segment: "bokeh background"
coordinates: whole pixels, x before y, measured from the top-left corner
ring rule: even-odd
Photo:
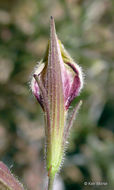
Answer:
[[[99,190],[104,189],[110,190],[114,189],[114,140],[113,136],[114,128],[114,69],[114,35],[113,31],[114,23],[114,0],[35,0],[0,0],[0,158],[22,182],[28,190],[41,190],[46,180],[46,175],[44,167],[44,128],[43,113],[39,105],[36,100],[32,95],[29,85],[30,76],[36,64],[42,57],[46,48],[49,36],[49,21],[50,15],[54,16],[56,23],[57,34],[74,59],[82,66],[85,77],[85,86],[80,96],[72,103],[72,108],[79,99],[83,99],[83,104],[70,134],[69,143],[64,162],[61,172],[56,182],[55,190],[88,190],[95,189]],[[84,185],[84,182],[105,182],[105,185]]]

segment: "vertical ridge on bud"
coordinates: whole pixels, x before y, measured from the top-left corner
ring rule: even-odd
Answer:
[[[79,102],[75,107],[72,112],[70,120],[69,119],[68,123],[65,128],[64,133],[64,146],[65,144],[67,139],[71,128],[75,119],[78,112],[82,104],[82,103],[81,99]]]
[[[55,169],[58,170],[60,164],[58,161],[60,162],[60,157],[62,157],[62,152],[63,148],[60,146],[58,146],[58,142],[56,140],[59,135],[60,139],[59,139],[61,142],[62,144],[62,138],[64,123],[64,99],[62,81],[61,70],[61,66],[60,66],[62,58],[61,56],[60,49],[57,38],[55,28],[54,20],[55,19],[51,18],[50,23],[50,37],[49,50],[48,61],[47,70],[45,78],[47,85],[46,83],[47,89],[48,99],[50,107],[51,127],[52,130],[50,136],[46,137],[49,138],[47,146],[47,163],[50,163],[48,167],[48,171],[49,170],[51,166],[51,172],[54,173],[58,172],[57,171],[53,171],[55,167],[53,164],[58,165],[58,168]]]

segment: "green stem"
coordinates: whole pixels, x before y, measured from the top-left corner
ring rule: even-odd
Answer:
[[[49,176],[48,183],[48,190],[52,190],[53,189],[54,177],[53,176]]]

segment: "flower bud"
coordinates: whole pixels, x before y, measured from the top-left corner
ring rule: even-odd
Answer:
[[[48,172],[48,175],[54,177],[59,170],[62,160],[64,153],[64,149],[66,140],[74,119],[76,115],[77,111],[81,104],[81,101],[73,111],[71,118],[67,124],[68,116],[68,110],[69,106],[74,98],[78,96],[83,86],[83,77],[81,69],[77,63],[75,63],[65,49],[60,40],[58,40],[55,29],[54,19],[51,16],[50,23],[50,38],[46,52],[46,53],[42,61],[38,64],[31,81],[31,85],[32,91],[35,96],[42,107],[44,111],[45,115],[45,123],[46,145],[46,164]]]

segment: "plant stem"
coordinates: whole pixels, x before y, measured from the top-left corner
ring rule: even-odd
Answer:
[[[52,190],[53,188],[54,177],[53,176],[49,176],[48,183],[48,189],[46,190]]]

